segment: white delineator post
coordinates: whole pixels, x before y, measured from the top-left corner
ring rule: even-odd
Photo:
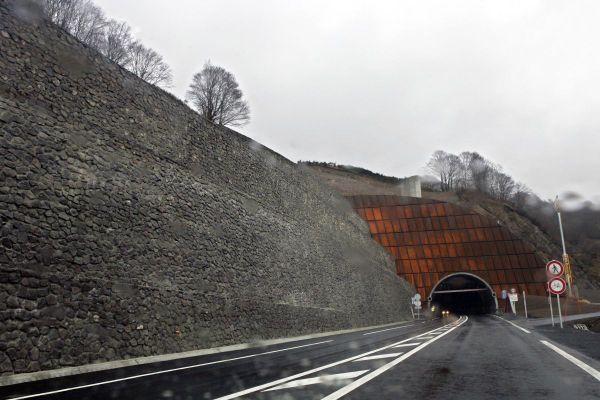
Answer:
[[[525,313],[525,316],[526,320],[528,318],[527,307],[526,298],[526,294],[524,290],[523,291],[523,297]]]
[[[558,310],[560,325],[561,329],[563,328],[563,324],[561,308],[560,303],[560,297],[557,293],[556,298],[557,296],[557,302]]]
[[[552,326],[554,327],[555,325],[553,311],[552,303],[551,298],[551,294],[552,293],[548,292],[548,298],[550,310],[551,316]]]

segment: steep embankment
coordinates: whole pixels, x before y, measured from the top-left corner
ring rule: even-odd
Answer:
[[[0,373],[32,371],[107,360],[188,350],[249,340],[391,322],[406,317],[410,286],[396,276],[389,254],[373,242],[364,223],[341,198],[288,160],[231,130],[204,123],[185,104],[118,67],[62,31],[40,19],[35,9],[23,8],[26,2],[1,2],[0,7],[0,148],[2,155],[0,170]]]
[[[421,187],[419,177],[415,176],[404,178],[389,177],[356,167],[314,162],[300,162],[301,165],[305,166],[318,175],[319,179],[334,189],[340,194],[345,196],[377,193],[387,195],[394,195],[416,197],[421,197]]]

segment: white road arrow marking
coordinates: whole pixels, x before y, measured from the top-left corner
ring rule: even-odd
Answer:
[[[348,383],[348,381],[352,379],[362,375],[370,370],[361,370],[359,371],[336,374],[326,375],[317,376],[319,377],[301,379],[288,382],[263,391],[263,392],[284,389],[294,388],[317,384],[323,384],[332,386],[335,385],[344,385]]]

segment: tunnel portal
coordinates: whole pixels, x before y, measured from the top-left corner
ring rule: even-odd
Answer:
[[[433,288],[451,274],[460,273],[470,273],[485,282],[484,286],[476,286],[472,280],[464,281],[465,289],[482,289],[436,295],[437,299],[457,299],[461,297],[479,301],[489,305],[490,300],[485,285],[497,296],[504,290],[515,288],[520,294],[523,290],[529,295],[546,296],[546,286],[545,263],[532,245],[518,237],[493,217],[481,214],[473,209],[450,203],[431,199],[391,195],[354,195],[346,197],[359,215],[367,222],[372,237],[386,249],[395,260],[397,274],[413,285],[422,298],[426,299],[431,293]],[[460,286],[458,280],[446,283]]]
[[[440,280],[433,288],[429,297],[429,306],[438,312],[445,310],[457,315],[474,314],[484,314],[496,312],[497,306],[497,302],[495,294],[487,282],[473,274],[467,273],[456,273],[447,276]]]

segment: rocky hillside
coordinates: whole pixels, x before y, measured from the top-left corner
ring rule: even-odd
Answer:
[[[496,200],[487,195],[474,192],[457,193],[453,192],[434,192],[422,191],[422,197],[454,203],[473,210],[497,220],[514,234],[531,244],[543,260],[561,259],[562,252],[558,237],[546,228],[555,222],[555,214],[546,215],[543,223],[539,222],[540,215],[536,218],[508,202]],[[369,171],[365,173],[361,168],[354,171],[347,169],[343,170],[344,180],[331,179],[331,176],[338,172],[323,165],[308,165],[312,171],[334,189],[346,195],[353,194],[398,194],[398,181],[393,177],[385,177]],[[572,247],[572,263],[574,268],[575,280],[581,296],[593,301],[600,301],[600,270],[598,266],[600,258],[594,258],[594,254],[600,253],[591,240],[588,240]]]

